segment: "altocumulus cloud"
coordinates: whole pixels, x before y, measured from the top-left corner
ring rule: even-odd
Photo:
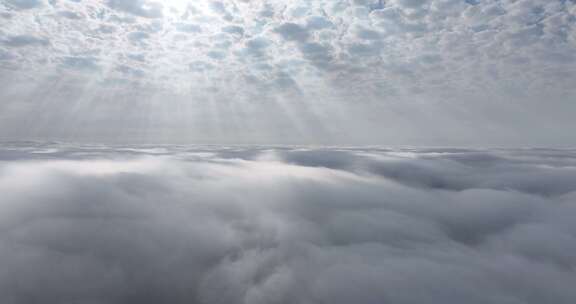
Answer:
[[[575,303],[576,259],[576,150],[363,149],[314,149],[275,147],[166,146],[162,147],[128,146],[123,147],[22,144],[5,144],[0,151],[0,300],[4,303],[425,303],[567,303]]]
[[[244,143],[321,144],[467,145],[484,144],[507,145],[564,145],[572,140],[569,132],[573,127],[576,63],[576,2],[572,0],[309,0],[216,1],[210,0],[94,0],[88,1],[0,0],[0,139],[5,140],[38,139],[116,141],[114,134],[136,138],[141,142]]]

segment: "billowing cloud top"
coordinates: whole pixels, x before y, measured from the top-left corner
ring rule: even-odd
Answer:
[[[499,304],[576,304],[576,150],[529,149],[515,150],[417,149],[324,149],[255,147],[125,146],[18,145],[4,145],[0,150],[0,302],[12,304],[49,303],[142,304],[323,304],[438,304],[442,303]]]
[[[565,130],[573,127],[576,60],[576,3],[572,0],[263,0],[179,0],[163,1],[141,0],[1,0],[0,5],[0,133],[4,138],[35,137],[110,139],[129,136],[135,140],[162,139],[175,140],[257,142],[336,142],[427,143],[440,141],[444,144],[470,143],[476,141],[490,143],[564,143],[571,137]]]

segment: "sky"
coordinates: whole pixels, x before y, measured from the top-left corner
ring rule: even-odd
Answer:
[[[576,118],[576,0],[0,0],[0,304],[351,304],[488,304],[576,304]]]
[[[0,140],[50,140],[88,142],[108,142],[310,144],[351,145],[540,146],[574,146],[573,130],[576,126],[576,2],[572,0],[230,0],[207,0],[0,0]]]

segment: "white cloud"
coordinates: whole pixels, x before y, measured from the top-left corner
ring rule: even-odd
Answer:
[[[9,303],[49,302],[128,303],[136,302],[205,303],[439,303],[456,300],[471,303],[573,303],[576,299],[574,266],[576,262],[574,234],[576,164],[574,150],[531,149],[517,150],[415,149],[324,149],[204,146],[83,146],[27,143],[5,145],[0,151],[0,190],[2,194],[0,220],[0,298]]]
[[[482,131],[486,142],[503,143],[522,137],[529,142],[536,131],[525,132],[520,136],[497,137],[519,132],[539,113],[548,112],[542,119],[555,126],[537,140],[545,143],[571,122],[565,115],[573,106],[566,100],[575,93],[573,84],[576,46],[575,25],[576,8],[573,1],[514,1],[406,0],[384,1],[190,1],[107,0],[74,2],[2,1],[0,23],[1,69],[8,79],[29,79],[19,84],[29,86],[28,92],[50,90],[53,78],[58,78],[60,83],[74,83],[77,76],[68,69],[60,68],[67,58],[87,57],[103,66],[84,75],[90,85],[82,85],[75,88],[83,98],[105,100],[111,95],[138,96],[142,86],[153,92],[150,103],[160,102],[176,94],[178,100],[188,100],[192,109],[201,108],[204,100],[237,99],[251,102],[240,102],[226,115],[236,115],[235,121],[247,121],[245,115],[263,123],[271,115],[254,116],[261,104],[277,103],[276,107],[285,113],[308,111],[307,116],[324,122],[308,123],[307,118],[287,113],[293,129],[322,124],[344,129],[332,131],[338,135],[354,129],[356,134],[375,129],[389,129],[383,121],[398,120],[411,121],[414,126],[405,130],[430,129],[417,122],[432,119],[437,138],[450,137],[448,144],[467,141],[462,136],[450,135],[451,123],[471,113],[483,113],[483,122],[476,117],[468,117],[458,125],[470,124],[470,129],[478,130],[487,125],[503,127],[497,131]],[[263,94],[257,99],[253,94],[267,84],[271,91],[279,75],[288,75],[299,88],[299,99],[285,97],[280,84],[277,94]],[[148,71],[147,78],[138,73],[124,73],[123,78],[130,86],[119,86],[111,93],[107,84],[116,82],[118,65],[134,71]],[[16,95],[5,93],[0,95],[1,100],[21,100],[24,108],[33,97],[21,90]],[[183,132],[189,126],[159,123],[163,118],[155,115],[166,110],[153,112],[150,118],[163,127]],[[12,121],[22,120],[21,111],[9,111]],[[146,60],[125,60],[128,54],[137,54]],[[366,112],[381,116],[380,123],[367,117]],[[259,141],[263,136],[254,136],[246,134],[246,141]],[[127,99],[137,109],[141,98]],[[366,142],[362,135],[355,134],[353,142]],[[111,120],[126,119],[120,114],[111,114]],[[406,138],[418,131],[408,131],[398,137]],[[421,113],[437,112],[424,120]],[[227,125],[205,127],[215,129],[226,129]],[[1,91],[7,92],[8,82],[3,82]],[[198,61],[205,61],[204,68],[198,70]],[[75,114],[90,116],[93,111],[88,111]],[[135,125],[145,125],[144,121],[130,121]],[[565,136],[555,140],[558,145],[564,141]],[[350,125],[344,124],[338,117],[348,120]],[[275,134],[267,140],[283,138]],[[514,115],[525,110],[525,115]]]

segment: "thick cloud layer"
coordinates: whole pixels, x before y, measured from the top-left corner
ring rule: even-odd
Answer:
[[[76,0],[0,0],[0,139],[116,140],[127,137],[141,141],[225,143],[429,144],[465,144],[562,145],[573,140],[566,130],[575,128],[573,122],[576,69],[576,4],[574,0],[242,0]]]
[[[570,304],[576,302],[576,150],[527,149],[511,150],[324,148],[184,146],[136,147],[81,146],[29,144],[5,144],[0,151],[0,302],[9,304],[34,303],[373,303],[413,304],[428,303]],[[418,1],[397,1],[408,6]]]

